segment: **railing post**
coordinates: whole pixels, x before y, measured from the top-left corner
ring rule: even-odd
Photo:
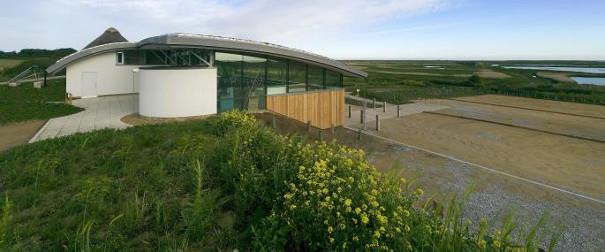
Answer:
[[[352,111],[351,105],[348,105],[348,118],[351,118],[352,114],[351,110]]]
[[[378,114],[376,116],[376,131],[380,131],[380,118]]]
[[[387,101],[386,103],[386,101],[383,101],[383,112],[387,113],[386,112]]]
[[[357,140],[361,140],[361,138],[362,130],[360,129],[358,129],[357,134]]]
[[[364,129],[365,131],[366,127],[366,111],[362,111],[362,115],[361,113],[362,119],[362,129]]]
[[[360,110],[360,123],[364,123],[364,118],[365,110],[361,109],[363,110]]]
[[[397,116],[399,119],[400,115],[400,106],[398,103],[397,108]]]

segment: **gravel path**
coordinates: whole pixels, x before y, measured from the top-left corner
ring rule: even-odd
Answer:
[[[497,174],[488,173],[466,164],[446,159],[406,147],[388,143],[386,148],[368,150],[368,158],[378,166],[392,161],[384,158],[396,156],[400,165],[405,167],[404,176],[415,177],[420,185],[427,191],[447,195],[453,192],[461,194],[473,184],[477,187],[465,205],[465,216],[477,224],[481,218],[500,220],[508,211],[513,210],[517,221],[527,223],[531,225],[535,224],[544,213],[548,213],[550,217],[547,223],[547,229],[562,234],[555,251],[605,251],[605,206],[572,197],[555,192],[546,191],[533,185],[509,179]],[[547,247],[548,241],[544,241],[543,247]]]

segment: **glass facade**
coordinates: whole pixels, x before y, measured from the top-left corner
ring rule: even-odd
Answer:
[[[342,88],[342,79],[341,74],[327,69],[290,60],[261,56],[216,52],[214,62],[218,72],[218,111],[221,112],[233,109],[242,109],[253,111],[265,109],[266,103],[266,95],[270,95],[301,92],[323,89],[336,88]]]
[[[174,66],[196,66],[207,67],[213,64],[217,69],[218,80],[217,108],[219,112],[235,109],[258,111],[266,108],[266,96],[270,95],[301,92],[330,88],[342,88],[342,78],[341,74],[327,69],[291,60],[259,55],[255,55],[220,52],[214,52],[203,49],[150,49],[128,50],[121,52],[123,61],[125,65]]]
[[[138,65],[161,66],[207,66],[210,61],[210,51],[202,49],[142,49],[138,50],[127,50],[119,53],[123,53],[123,60],[125,65]]]

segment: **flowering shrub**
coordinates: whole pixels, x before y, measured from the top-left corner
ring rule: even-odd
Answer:
[[[287,146],[294,154],[291,159],[300,160],[295,179],[287,183],[287,191],[283,194],[267,219],[276,230],[267,230],[272,236],[285,230],[287,234],[281,242],[293,242],[279,247],[291,245],[312,250],[329,250],[376,249],[411,248],[411,244],[400,238],[410,232],[409,222],[411,201],[401,196],[400,184],[393,184],[394,187],[385,187],[380,181],[379,176],[375,169],[367,163],[363,151],[336,145],[322,143],[315,145],[303,144],[290,141]],[[387,201],[397,200],[397,207]],[[395,197],[383,197],[387,194]]]
[[[217,135],[222,136],[229,132],[238,131],[247,131],[255,128],[259,125],[256,120],[252,115],[239,111],[235,110],[225,112],[221,113],[217,120],[215,127],[217,132]]]

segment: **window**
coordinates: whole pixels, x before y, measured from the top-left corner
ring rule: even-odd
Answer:
[[[299,92],[303,92],[307,90],[306,87],[306,65],[297,62],[291,61],[289,67],[289,79],[288,92],[290,93]]]
[[[324,69],[322,68],[317,67],[313,66],[309,66],[308,69],[308,76],[309,90],[313,90],[322,89],[324,88]]]
[[[332,71],[326,70],[326,86],[329,88],[341,88],[341,78],[340,74]]]
[[[124,53],[122,52],[117,52],[116,57],[117,55],[117,58],[116,63],[119,64],[124,64]]]
[[[286,61],[275,59],[269,59],[267,63],[267,94],[270,95],[279,94],[283,94],[287,92],[287,66],[288,63]]]

